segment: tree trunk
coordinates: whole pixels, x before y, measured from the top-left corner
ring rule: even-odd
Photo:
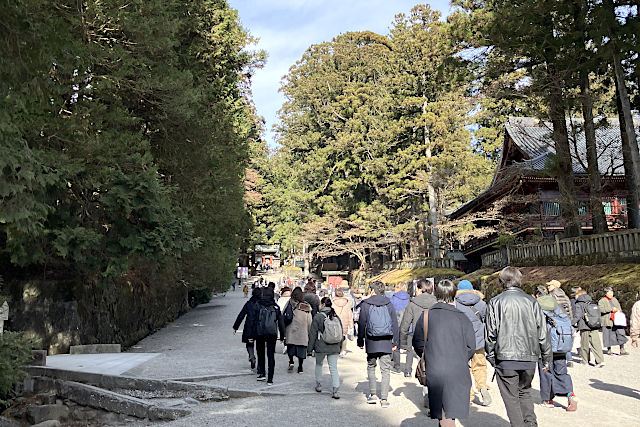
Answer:
[[[429,210],[428,219],[430,227],[431,253],[431,257],[436,258],[440,258],[439,230],[438,229],[438,214],[436,193],[433,184],[433,173],[431,165],[432,150],[428,127],[425,123],[424,128],[424,141],[426,148],[425,155],[427,159],[428,187],[428,198]],[[426,115],[427,101],[423,105],[423,114]]]
[[[549,82],[549,98],[550,116],[553,126],[552,138],[555,144],[556,154],[555,176],[559,186],[561,213],[564,223],[565,236],[570,237],[580,236],[581,232],[581,227],[578,215],[578,204],[575,196],[576,192],[566,120],[564,98],[562,91],[561,79],[557,74],[554,63],[550,61],[546,63]]]
[[[634,165],[632,152],[633,148],[626,130],[626,122],[620,97],[620,91],[616,90],[616,97],[622,145],[623,163],[625,171],[625,185],[627,192],[627,212],[628,228],[633,229],[640,228],[640,208],[639,179],[638,170]],[[618,83],[616,78],[616,88],[618,88]],[[636,144],[635,152],[638,152]]]
[[[587,156],[589,182],[590,200],[590,206],[592,221],[593,233],[600,234],[607,231],[607,224],[602,201],[602,190],[601,177],[598,165],[598,159],[595,129],[593,115],[593,104],[588,71],[583,69],[581,74],[582,109],[584,121],[584,127]]]

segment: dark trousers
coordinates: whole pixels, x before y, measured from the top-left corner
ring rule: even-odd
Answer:
[[[247,342],[246,345],[247,352],[249,357],[249,361],[255,361],[254,347],[254,343],[253,341],[251,342]]]
[[[273,338],[256,338],[256,348],[258,364],[257,365],[257,375],[265,375],[265,346],[266,348],[266,354],[268,361],[268,366],[267,381],[272,382],[273,380],[275,363],[275,349],[277,340],[274,336]]]
[[[552,366],[546,373],[542,369],[542,361],[538,360],[538,371],[540,379],[540,393],[542,401],[548,401],[553,399],[555,395],[567,396],[574,391],[573,390],[572,379],[568,373],[566,355],[564,354],[554,355]]]
[[[533,399],[531,393],[531,383],[535,373],[535,369],[529,370],[504,370],[500,368],[496,368],[496,374],[498,386],[512,427],[537,426],[537,421],[534,410]]]

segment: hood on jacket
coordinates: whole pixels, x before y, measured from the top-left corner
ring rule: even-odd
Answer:
[[[332,304],[335,306],[342,307],[346,306],[350,302],[348,298],[344,297],[337,297],[333,299]]]
[[[427,293],[423,293],[413,298],[412,301],[414,303],[418,306],[423,309],[427,309],[429,307],[434,305],[437,301],[434,295]]]
[[[262,305],[266,307],[270,305],[276,305],[275,299],[270,297],[260,297],[257,302],[261,305]]]
[[[458,292],[455,298],[457,302],[463,305],[468,306],[473,306],[481,301],[481,297],[477,294],[472,291],[458,291]]]
[[[583,302],[588,304],[592,304],[593,302],[592,298],[587,294],[581,294],[583,295],[579,295],[576,299],[576,302]]]
[[[311,305],[305,302],[300,302],[295,309],[307,312],[311,312],[312,310]]]
[[[320,308],[319,312],[324,314],[328,316],[331,311],[331,308],[327,307],[324,307]]]
[[[379,306],[384,306],[388,304],[390,304],[390,300],[386,296],[380,295],[374,295],[362,301],[365,303],[372,305]]]
[[[548,311],[555,311],[559,306],[553,295],[548,294],[550,295],[545,295],[538,298],[537,300],[543,310]]]
[[[408,300],[410,299],[410,295],[406,292],[404,291],[400,291],[398,292],[397,292],[392,295],[392,299],[399,299],[403,301]]]
[[[282,291],[281,297],[290,297],[292,292],[293,291],[284,291],[283,293]]]

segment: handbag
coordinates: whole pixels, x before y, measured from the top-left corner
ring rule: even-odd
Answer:
[[[422,386],[426,386],[426,368],[425,353],[425,349],[423,349],[422,357],[420,359],[417,366],[415,376],[419,382]],[[426,348],[428,328],[428,309],[424,311],[424,343]]]
[[[614,326],[622,327],[626,327],[627,325],[627,320],[626,316],[623,312],[619,311],[618,311],[614,313],[613,318],[613,322]]]

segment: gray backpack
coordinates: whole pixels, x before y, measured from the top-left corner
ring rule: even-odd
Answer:
[[[329,344],[337,344],[341,342],[343,338],[343,332],[341,320],[338,316],[334,316],[333,319],[329,316],[323,313],[322,313],[325,317],[323,324],[323,332],[320,332],[319,337],[324,343]]]

